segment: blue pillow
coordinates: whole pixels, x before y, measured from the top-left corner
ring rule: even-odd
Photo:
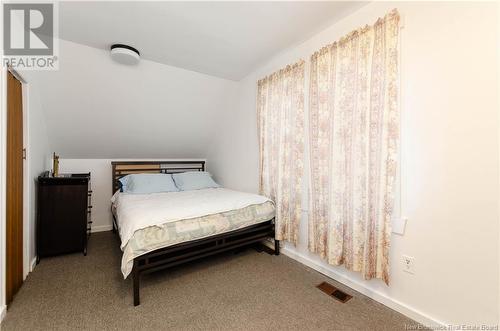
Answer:
[[[216,188],[221,187],[211,177],[210,173],[206,172],[198,171],[191,172],[187,172],[175,174],[172,175],[176,185],[181,191],[194,190],[210,188]]]
[[[139,194],[144,194],[164,192],[178,192],[179,190],[176,186],[172,178],[172,174],[149,174],[145,173],[143,174],[134,174],[128,175],[119,179],[119,180],[122,185],[122,191],[126,193]]]
[[[130,175],[125,175],[127,176],[122,177],[118,180],[119,184],[119,188],[120,192],[125,192],[126,190],[126,186],[128,181],[130,177]]]

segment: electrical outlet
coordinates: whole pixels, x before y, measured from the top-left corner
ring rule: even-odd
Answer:
[[[412,274],[416,273],[415,272],[414,258],[406,255],[402,255],[402,258],[403,270],[408,273]]]

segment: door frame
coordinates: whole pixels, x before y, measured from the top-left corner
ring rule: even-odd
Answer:
[[[27,150],[26,154],[27,156],[23,163],[23,281],[31,270],[30,251],[31,246],[30,243],[31,238],[30,233],[30,195],[29,166],[28,150],[29,142],[29,85],[25,79],[17,72],[13,69],[9,67],[8,69],[0,68],[0,95],[1,93],[0,115],[0,211],[6,211],[6,176],[7,128],[7,71],[11,72],[22,84],[23,120],[23,147]],[[0,271],[0,305],[0,323],[6,315],[6,212],[0,212]]]

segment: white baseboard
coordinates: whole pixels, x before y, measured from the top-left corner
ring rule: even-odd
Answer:
[[[92,226],[91,232],[93,233],[98,232],[111,231],[112,229],[112,225],[101,225],[97,226]]]
[[[37,259],[38,258],[34,257],[31,262],[30,265],[30,272],[34,272],[33,271],[36,266],[36,263]]]
[[[7,307],[8,306],[4,305],[0,307],[0,324],[3,321],[6,315]]]
[[[347,286],[384,305],[422,324],[422,325],[432,327],[432,326],[441,328],[448,325],[448,324],[433,318],[401,302],[389,297],[386,295],[368,288],[363,284],[357,281],[351,279],[329,268],[324,267],[317,262],[302,254],[294,251],[286,247],[282,247],[281,252],[285,255],[321,273]]]

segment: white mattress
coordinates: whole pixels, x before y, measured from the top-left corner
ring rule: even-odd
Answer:
[[[121,239],[121,248],[123,250],[135,232],[142,229],[153,226],[160,226],[172,222],[226,212],[243,208],[253,205],[264,203],[271,200],[263,196],[220,188],[212,188],[208,189],[174,192],[143,194],[136,194],[118,193],[113,196],[112,202],[116,211],[118,229]]]

